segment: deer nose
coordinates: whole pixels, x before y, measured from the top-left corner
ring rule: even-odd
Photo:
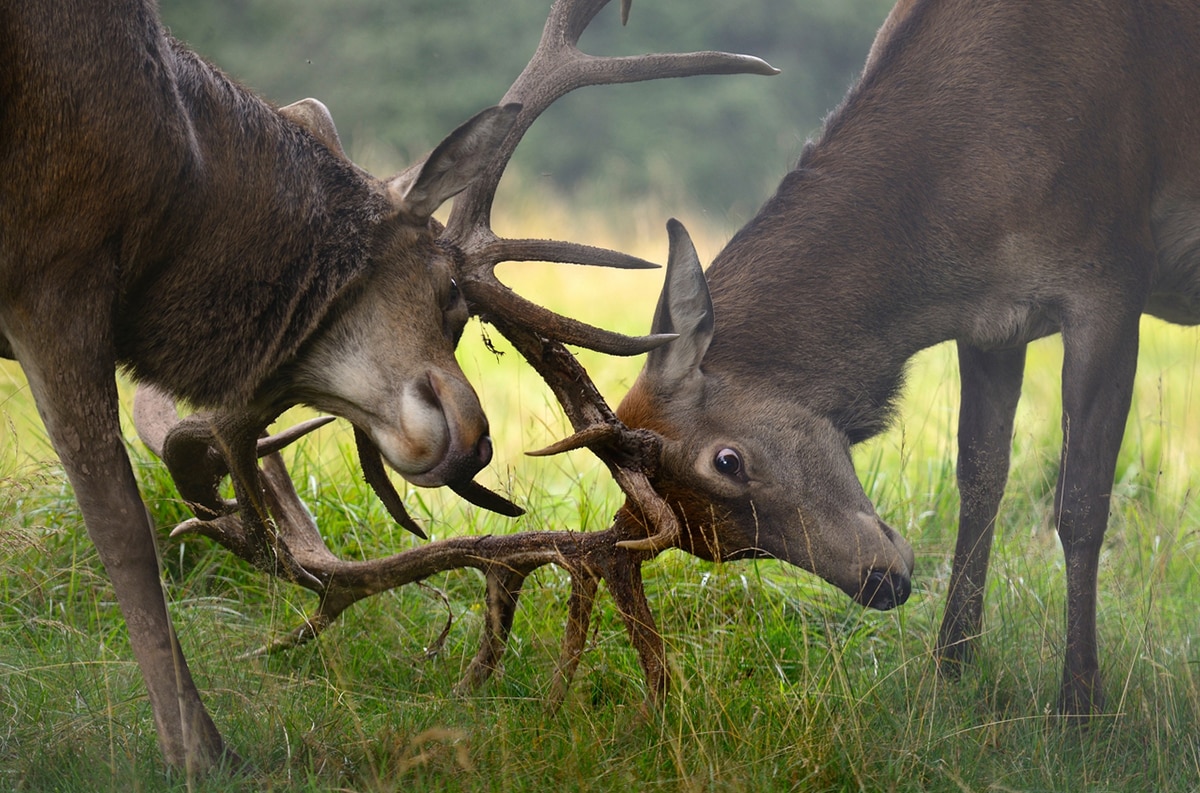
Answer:
[[[880,610],[889,610],[903,604],[911,594],[911,584],[909,576],[892,571],[872,570],[867,576],[856,598],[859,603],[865,606]]]
[[[475,447],[475,454],[480,463],[481,467],[486,465],[491,461],[493,454],[493,444],[489,434],[485,432],[478,441]]]

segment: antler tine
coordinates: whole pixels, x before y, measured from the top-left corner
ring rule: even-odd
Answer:
[[[397,524],[421,539],[428,539],[428,536],[417,522],[406,511],[401,498],[388,477],[384,466],[381,452],[363,429],[354,426],[354,437],[364,479],[380,499],[389,514]]]
[[[508,261],[537,261],[582,264],[620,269],[659,269],[659,265],[631,255],[609,249],[577,243],[532,239],[497,239],[477,253],[476,257],[481,260]]]
[[[168,443],[181,450],[186,443],[185,436],[207,447],[211,445],[212,433],[202,413],[180,420],[174,397],[152,385],[140,384],[135,391],[132,413],[135,429],[140,439],[155,456],[166,461]],[[229,473],[229,466],[224,457],[197,447],[182,453],[172,454],[173,462],[168,466],[185,500],[202,505],[215,504],[220,500],[216,493],[221,479]],[[275,434],[256,439],[256,454],[260,459],[276,452],[335,419],[330,416],[320,416],[300,422]]]
[[[428,539],[427,535],[417,522],[406,513],[402,499],[386,473],[380,450],[365,432],[356,426],[354,430],[356,445],[365,480],[380,499],[388,512],[399,525],[422,539]],[[449,485],[454,492],[468,502],[493,512],[509,517],[518,517],[524,514],[524,510],[505,498],[472,480]]]
[[[609,0],[555,0],[534,55],[502,99],[502,104],[516,103],[522,106],[513,128],[483,175],[456,200],[447,227],[447,238],[460,243],[470,240],[480,231],[489,227],[491,205],[501,176],[523,135],[544,110],[566,93],[587,85],[614,84],[693,75],[742,73],[773,75],[779,71],[757,57],[719,52],[660,54],[625,57],[599,57],[587,55],[578,49],[578,40],[590,22]],[[622,0],[622,21],[627,19],[631,0]]]
[[[606,423],[588,426],[574,433],[569,437],[541,449],[526,452],[527,455],[536,457],[557,455],[569,451],[589,447],[594,444],[611,442],[618,439],[620,431],[618,427]]]
[[[757,57],[719,52],[644,55],[628,57],[598,57],[585,54],[576,46],[584,30],[608,0],[555,0],[535,54],[501,101],[505,103],[521,106],[512,129],[483,174],[456,199],[443,236],[465,254],[461,285],[473,311],[487,318],[506,311],[547,337],[609,354],[630,355],[649,351],[668,340],[663,337],[627,337],[557,316],[515,296],[494,275],[493,269],[498,262],[535,260],[622,267],[644,267],[650,263],[602,249],[554,241],[500,240],[489,227],[492,204],[501,176],[524,133],[548,106],[565,94],[582,86],[622,83],[705,74],[775,74],[779,71]],[[622,22],[627,20],[631,0],[621,0]]]
[[[525,514],[525,510],[510,501],[473,480],[450,485],[451,490],[468,502],[477,506],[507,517],[519,517]]]
[[[466,255],[467,264],[463,287],[477,315],[491,323],[497,315],[508,317],[526,326],[536,328],[545,336],[573,345],[616,356],[630,356],[648,352],[675,338],[675,334],[656,334],[634,337],[605,330],[550,311],[524,298],[500,282],[494,275],[492,268],[501,261],[546,261],[608,267],[620,269],[658,269],[657,265],[640,258],[608,249],[583,244],[545,240],[517,239],[500,239],[493,236],[491,242]]]

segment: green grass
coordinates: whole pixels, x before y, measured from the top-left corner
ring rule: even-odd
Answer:
[[[1061,555],[1048,521],[1058,450],[1058,345],[1052,340],[1033,345],[976,667],[954,685],[938,679],[930,660],[948,579],[957,508],[953,469],[957,384],[951,348],[935,348],[915,362],[901,419],[893,431],[856,451],[858,470],[883,517],[909,537],[918,553],[915,592],[907,605],[889,613],[867,612],[810,575],[774,562],[706,564],[674,552],[645,566],[649,599],[668,647],[672,687],[662,711],[645,714],[640,669],[610,600],[600,598],[588,647],[566,704],[555,714],[543,708],[565,619],[568,584],[561,572],[544,568],[527,584],[503,671],[481,693],[455,697],[453,687],[477,647],[482,617],[482,580],[472,571],[450,573],[358,604],[314,643],[271,658],[239,658],[315,606],[309,593],[264,577],[204,540],[163,541],[165,577],[180,636],[211,710],[228,740],[259,769],[247,778],[218,777],[193,786],[203,791],[448,790],[543,791],[1192,791],[1200,787],[1200,648],[1196,648],[1200,509],[1188,460],[1197,459],[1200,419],[1195,403],[1197,334],[1147,322],[1136,403],[1122,454],[1101,576],[1100,631],[1110,711],[1083,730],[1050,715],[1060,676],[1064,591]],[[113,598],[14,365],[0,368],[0,791],[186,790],[188,781],[164,776],[147,702]],[[495,358],[471,331],[460,356],[494,422],[498,453],[487,477],[530,508],[517,522],[482,514],[442,492],[407,490],[409,510],[438,536],[546,528],[602,529],[619,503],[619,493],[586,452],[538,461],[519,454],[557,438],[564,423],[535,376],[513,353]],[[288,461],[333,550],[346,558],[383,555],[419,542],[389,524],[356,475],[346,429],[334,424],[292,451]],[[541,301],[625,331],[645,330],[661,275],[584,274],[560,269],[511,278]],[[159,465],[131,440],[147,501],[164,529],[187,516]],[[587,364],[606,393],[617,400],[641,363],[588,356]],[[657,226],[605,242],[662,259]],[[423,656],[450,618],[452,628],[438,656]],[[721,243],[701,241],[706,260]]]

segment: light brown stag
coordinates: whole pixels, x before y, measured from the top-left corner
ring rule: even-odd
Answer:
[[[1096,635],[1097,570],[1119,445],[1129,408],[1143,312],[1186,325],[1200,323],[1200,6],[1184,0],[1015,3],[992,0],[901,0],[876,38],[861,78],[763,208],[725,247],[705,274],[680,228],[653,330],[681,334],[677,341],[654,351],[617,413],[627,424],[659,434],[663,454],[652,484],[678,512],[683,546],[705,557],[774,556],[814,571],[865,604],[885,609],[902,603],[910,592],[913,551],[875,512],[853,470],[849,449],[887,426],[908,358],[929,345],[956,340],[961,371],[958,471],[961,500],[960,529],[938,650],[942,672],[957,675],[980,631],[984,584],[998,508],[1008,474],[1014,413],[1021,390],[1026,344],[1042,336],[1062,333],[1062,447],[1053,518],[1067,559],[1066,654],[1058,708],[1065,714],[1088,714],[1103,707]]]

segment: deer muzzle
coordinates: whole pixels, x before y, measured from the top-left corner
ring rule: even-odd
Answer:
[[[880,610],[889,610],[903,604],[911,594],[911,576],[915,562],[915,556],[911,545],[893,529],[878,518],[873,518],[888,542],[894,547],[896,557],[886,564],[876,564],[863,571],[861,583],[856,592],[848,592],[861,605]]]
[[[492,459],[493,448],[486,417],[474,391],[463,378],[449,376],[437,370],[430,370],[427,378],[406,388],[402,395],[400,430],[369,428],[369,432],[390,466],[413,485],[433,487],[467,482]]]

